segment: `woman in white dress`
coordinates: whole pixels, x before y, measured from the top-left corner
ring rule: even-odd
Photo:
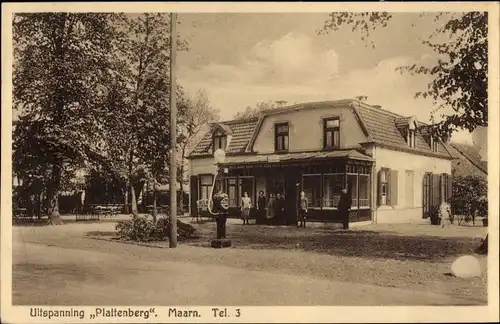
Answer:
[[[241,204],[241,208],[243,221],[243,225],[248,224],[249,224],[249,220],[248,220],[250,212],[251,206],[251,200],[247,192],[245,192],[243,198],[242,196]]]

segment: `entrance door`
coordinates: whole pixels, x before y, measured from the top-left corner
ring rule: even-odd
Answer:
[[[423,218],[426,219],[430,216],[430,211],[432,203],[432,174],[428,173],[426,173],[425,175],[424,173],[423,184]]]
[[[295,224],[297,219],[297,204],[300,187],[300,180],[297,174],[293,174],[287,175],[285,181],[285,204],[286,202],[285,210],[286,214],[285,216],[287,224]]]

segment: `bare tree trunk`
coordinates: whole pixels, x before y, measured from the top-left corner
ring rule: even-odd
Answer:
[[[133,185],[131,179],[132,170],[133,154],[132,150],[131,150],[129,155],[128,168],[128,176],[126,184],[125,201],[125,212],[126,214],[130,214],[129,206],[128,201],[128,193],[130,188],[132,194],[133,190]],[[132,200],[134,199],[132,196]],[[135,197],[135,192],[134,195]]]
[[[42,197],[43,193],[40,193],[36,195],[36,203],[35,201],[36,207],[36,215],[39,221],[41,219],[41,215],[42,203],[43,199]]]
[[[186,145],[183,145],[182,148],[181,157],[182,157],[180,166],[178,179],[180,186],[180,190],[178,200],[178,206],[182,206],[181,207],[182,212],[184,212],[184,192],[183,188],[184,180],[185,166],[184,161],[185,163],[185,157]]]
[[[130,213],[129,208],[128,200],[129,192],[129,184],[127,181],[124,197],[124,212],[125,214],[129,214]]]
[[[154,223],[156,224],[157,220],[157,195],[156,186],[153,185],[153,206],[152,215]]]
[[[29,197],[28,212],[28,216],[32,218],[34,216],[35,210],[35,204],[34,199],[35,201],[35,197],[34,195],[30,195]]]
[[[52,172],[52,177],[51,182],[48,189],[49,207],[49,224],[54,225],[59,225],[63,224],[63,223],[60,217],[59,208],[59,200],[58,202],[59,194],[59,190],[61,181],[62,173],[62,161],[55,161],[53,165]]]
[[[131,211],[134,216],[137,216],[138,214],[137,205],[137,201],[135,191],[135,189],[133,185],[130,186],[131,192]]]

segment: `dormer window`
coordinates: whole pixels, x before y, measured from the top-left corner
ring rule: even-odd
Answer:
[[[431,136],[430,140],[431,146],[432,151],[434,152],[438,152],[439,142],[439,141],[432,136]]]
[[[416,144],[415,135],[415,130],[409,128],[407,134],[407,142],[409,147],[414,148],[415,148],[415,142]]]
[[[215,152],[218,148],[219,149],[225,150],[227,146],[227,136],[221,132],[215,132],[213,136],[213,147]]]
[[[407,137],[405,139],[408,147],[412,148],[416,148],[416,131],[419,126],[415,116],[409,117],[401,117],[395,119],[395,124],[398,129],[403,137]]]

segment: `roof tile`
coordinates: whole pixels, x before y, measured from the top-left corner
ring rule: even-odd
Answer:
[[[406,117],[378,108],[371,107],[367,105],[360,105],[357,108],[365,126],[375,143],[393,146],[401,148],[408,148],[406,139],[396,125],[396,121],[408,120]],[[439,143],[438,151],[437,153],[433,152],[429,142],[424,137],[425,132],[421,132],[419,127],[419,130],[415,132],[416,138],[416,145],[415,150],[418,152],[436,154],[449,158],[451,156],[442,142]],[[423,127],[427,127],[425,123]]]
[[[257,124],[258,120],[257,118],[252,118],[253,119],[236,120],[219,123],[224,130],[230,129],[231,131],[232,137],[226,150],[226,152],[233,153],[239,153],[244,152]],[[212,136],[214,128],[218,124],[212,124],[207,132],[196,146],[190,155],[192,157],[206,154],[211,152],[212,146]]]
[[[368,133],[376,144],[386,145],[397,148],[409,149],[404,135],[397,126],[397,122],[408,124],[412,117],[405,117],[380,108],[364,104],[358,104],[356,108]],[[251,118],[253,119],[227,121],[220,124],[229,126],[233,133],[229,145],[226,151],[230,153],[239,153],[246,152],[246,149],[258,124],[258,118]],[[425,136],[429,136],[427,130],[428,125],[418,122],[419,128],[416,134],[416,145],[415,149],[416,153],[436,154],[447,159],[451,157],[447,149],[448,146],[440,142],[437,153],[433,152],[429,142]],[[214,124],[210,129],[196,146],[190,156],[206,155],[210,152],[212,144],[212,135]],[[311,103],[306,103],[289,107],[278,108],[270,111],[274,113],[279,112],[285,112],[289,109],[303,109],[320,104],[323,105],[334,105],[336,101],[331,102]],[[353,100],[342,100],[337,102],[344,104],[350,102],[358,102]],[[263,118],[265,118],[266,112],[264,112]]]

